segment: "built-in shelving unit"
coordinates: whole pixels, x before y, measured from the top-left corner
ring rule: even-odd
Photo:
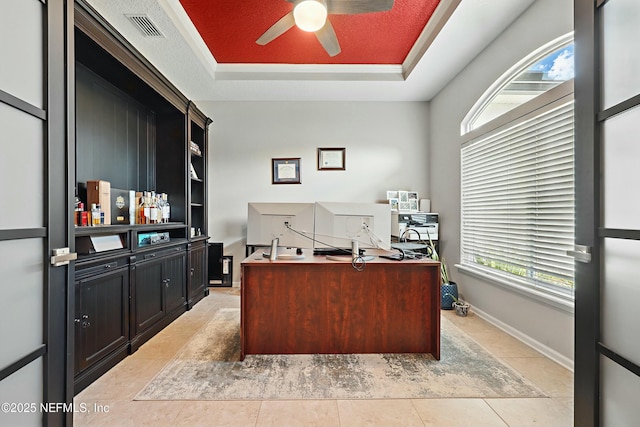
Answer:
[[[207,151],[209,119],[83,0],[75,2],[76,148],[76,193],[86,204],[86,182],[92,180],[109,181],[112,190],[167,192],[171,210],[170,222],[153,224],[122,224],[75,227],[75,246],[78,258],[75,264],[75,387],[76,394],[207,295]]]

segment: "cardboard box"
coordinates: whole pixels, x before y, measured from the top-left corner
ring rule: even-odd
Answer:
[[[100,204],[102,212],[104,212],[104,225],[111,225],[111,197],[110,182],[101,180],[96,180],[94,181],[87,181],[87,208],[90,212],[91,204]]]

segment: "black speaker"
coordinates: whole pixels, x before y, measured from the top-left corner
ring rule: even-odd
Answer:
[[[222,256],[222,282],[221,286],[232,287],[233,269],[233,256]]]
[[[209,243],[208,258],[208,278],[211,285],[218,285],[222,284],[222,265],[223,243]]]

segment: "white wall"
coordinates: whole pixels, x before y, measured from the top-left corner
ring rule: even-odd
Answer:
[[[431,141],[429,169],[430,192],[433,210],[440,213],[441,225],[441,251],[451,265],[460,260],[459,230],[460,206],[460,123],[476,101],[492,83],[514,64],[537,48],[573,29],[573,0],[537,0],[506,30],[486,49],[482,52],[431,101]],[[573,366],[574,325],[572,312],[544,303],[485,280],[467,275],[452,269],[453,277],[458,284],[461,293],[479,313],[568,366]]]
[[[421,198],[428,197],[429,127],[429,103],[396,102],[380,103],[336,102],[199,102],[198,107],[214,120],[209,132],[209,233],[212,241],[223,242],[225,255],[234,255],[234,282],[239,282],[239,264],[245,254],[247,202],[303,202],[326,201],[385,202],[386,190],[403,189],[418,191]],[[281,157],[301,157],[301,184],[273,185],[271,181],[271,159]],[[346,171],[317,171],[317,147],[346,147]]]

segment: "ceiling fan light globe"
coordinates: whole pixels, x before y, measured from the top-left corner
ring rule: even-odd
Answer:
[[[322,28],[325,24],[327,17],[327,9],[323,2],[315,0],[303,0],[295,5],[293,12],[294,19],[297,27],[304,31],[310,32],[314,32]]]

